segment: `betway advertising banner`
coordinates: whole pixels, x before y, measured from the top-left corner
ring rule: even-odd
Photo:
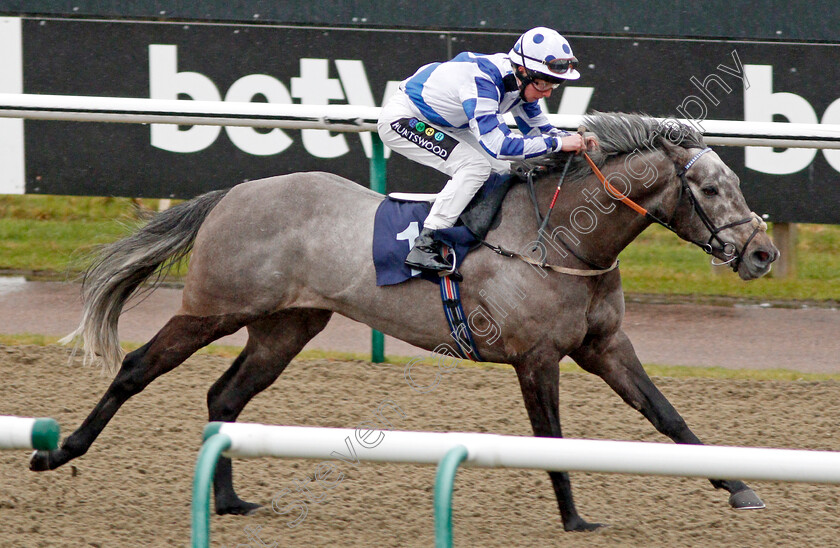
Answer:
[[[486,53],[508,51],[516,35],[288,28],[236,25],[182,24],[0,18],[0,41],[7,55],[0,65],[0,91],[45,94],[286,103],[380,105],[400,81],[427,62],[445,60],[464,50]],[[299,171],[320,170],[336,173],[367,186],[369,178],[370,135],[366,134],[230,127],[3,120],[0,125],[5,171],[0,178],[1,192],[186,198],[253,179]],[[840,124],[840,93],[832,68],[840,65],[840,48],[830,45],[568,36],[581,65],[582,77],[547,101],[548,113],[582,114],[591,110],[641,112],[657,116],[689,118],[699,129],[708,119]],[[740,177],[749,204],[770,221],[840,223],[840,150],[715,147]],[[388,161],[388,190],[436,192],[444,182],[442,175],[392,154]]]

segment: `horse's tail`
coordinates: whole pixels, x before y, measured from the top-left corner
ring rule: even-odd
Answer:
[[[114,370],[122,360],[123,354],[118,337],[118,320],[125,304],[141,284],[158,272],[159,273],[147,291],[152,292],[161,281],[166,271],[190,252],[200,227],[210,212],[231,189],[225,189],[207,193],[155,215],[149,223],[128,237],[103,246],[95,253],[93,262],[84,273],[82,288],[83,309],[81,322],[76,330],[59,342],[66,343],[74,342],[84,347],[85,363],[100,360],[104,368]]]

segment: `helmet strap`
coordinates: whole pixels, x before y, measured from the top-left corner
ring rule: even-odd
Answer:
[[[527,102],[524,94],[526,87],[532,83],[534,79],[532,75],[530,70],[523,66],[523,70],[521,72],[516,64],[515,67],[515,71],[517,79],[519,82],[519,95],[523,102]]]
[[[524,38],[520,43],[520,48],[519,52],[522,60],[523,76],[521,73],[517,75],[520,79],[521,83],[519,93],[520,97],[523,102],[527,102],[524,94],[527,86],[533,82],[531,70],[529,70],[526,64],[526,59],[524,55]],[[516,72],[520,72],[518,68]]]

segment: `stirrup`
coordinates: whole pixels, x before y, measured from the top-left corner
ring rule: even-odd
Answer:
[[[438,276],[442,278],[447,277],[451,277],[453,281],[459,282],[463,281],[463,277],[460,273],[457,268],[457,256],[453,248],[447,247],[449,253],[445,256],[441,255],[445,262],[449,262],[449,255],[450,253],[452,258],[451,263],[452,267],[448,270],[444,270],[438,271]]]

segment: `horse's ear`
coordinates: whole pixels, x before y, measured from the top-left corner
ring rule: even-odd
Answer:
[[[677,165],[683,165],[689,161],[690,157],[688,151],[684,148],[671,142],[668,138],[659,135],[658,142],[668,157]]]

